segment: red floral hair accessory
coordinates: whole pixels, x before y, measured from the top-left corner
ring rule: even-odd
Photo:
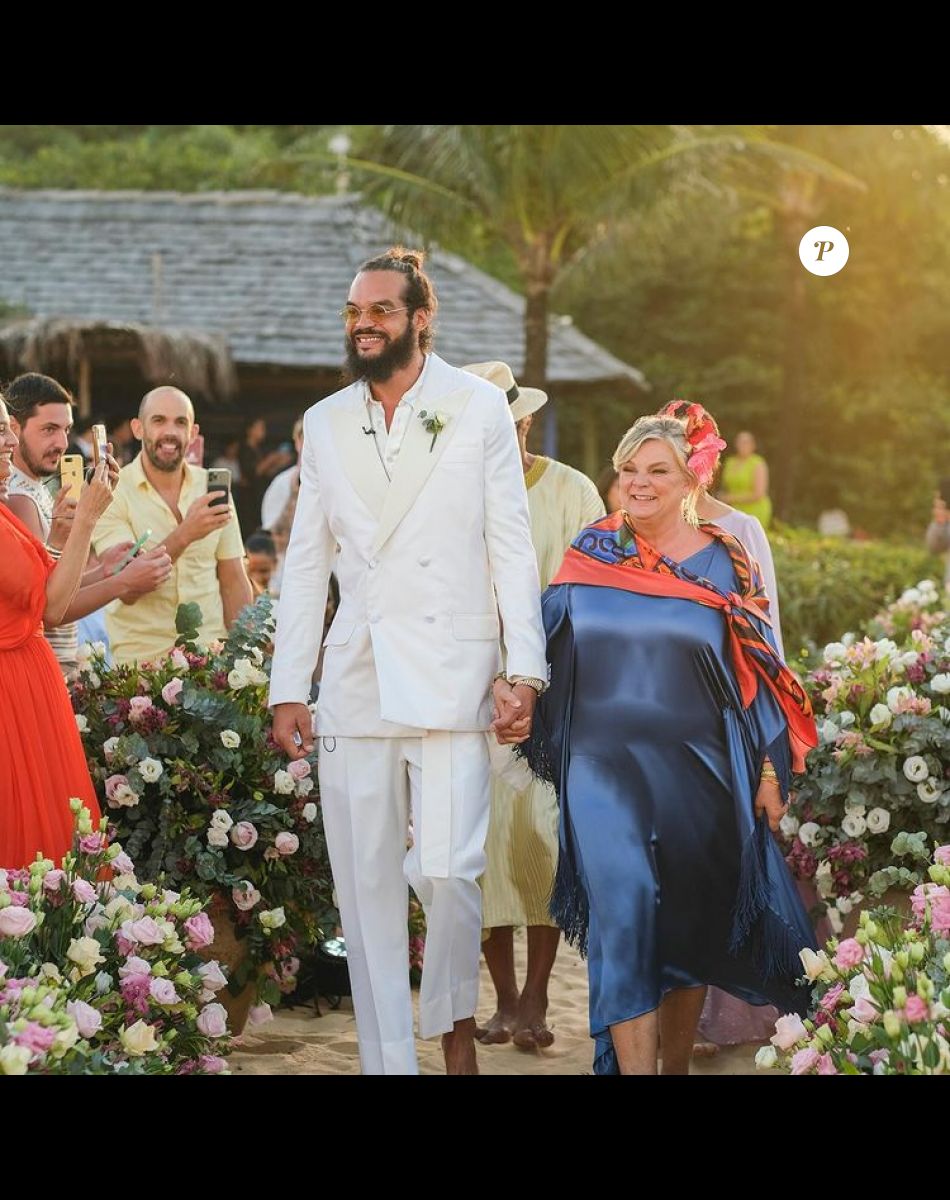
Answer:
[[[719,435],[718,427],[714,419],[701,404],[678,399],[671,402],[660,410],[660,415],[673,417],[684,424],[686,440],[692,446],[687,458],[687,467],[703,486],[708,486],[714,475],[719,462],[721,451],[725,449],[727,444]]]

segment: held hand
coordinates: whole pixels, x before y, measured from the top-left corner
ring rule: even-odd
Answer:
[[[497,715],[490,727],[500,745],[515,744],[525,741],[530,734],[537,693],[533,688],[522,684],[510,685],[505,679],[497,679],[493,686],[493,696]]]
[[[78,500],[71,494],[71,486],[67,484],[61,488],[54,499],[50,532],[48,540],[49,544],[55,548],[61,549],[65,546],[72,528]]]
[[[140,553],[123,568],[118,577],[121,598],[128,602],[132,602],[162,586],[168,579],[172,569],[172,561],[164,546],[160,546],[147,552]]]
[[[226,504],[211,504],[221,493],[208,493],[195,499],[189,508],[182,522],[181,530],[186,532],[190,542],[199,540],[224,527],[230,519],[230,506]]]
[[[113,546],[97,555],[98,563],[102,570],[102,578],[109,578],[130,549],[134,543],[130,541],[124,541]]]
[[[75,520],[86,522],[91,529],[113,501],[113,477],[117,478],[117,470],[113,470],[114,460],[106,456],[94,469],[87,485],[83,490],[75,510]]]
[[[770,779],[762,779],[759,784],[754,803],[754,810],[756,818],[764,811],[767,817],[770,829],[774,833],[779,832],[781,820],[788,811],[789,803],[782,803],[781,792],[778,782]]]
[[[291,761],[301,759],[313,752],[312,720],[310,711],[306,704],[291,702],[276,704],[273,709],[273,718],[272,737]],[[295,741],[295,734],[300,739]]]

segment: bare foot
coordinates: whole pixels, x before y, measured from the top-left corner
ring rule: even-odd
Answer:
[[[707,1041],[699,1041],[694,1043],[692,1050],[692,1056],[694,1059],[714,1057],[719,1051],[719,1046],[715,1043]]]
[[[521,996],[513,1040],[515,1045],[522,1049],[531,1049],[548,1048],[555,1041],[553,1032],[546,1025],[547,996],[532,995],[526,990]]]
[[[511,1041],[514,1032],[517,1026],[517,1009],[501,1005],[485,1025],[475,1027],[475,1038],[481,1043],[486,1045],[495,1044],[505,1044]]]
[[[475,1022],[473,1017],[456,1022],[452,1032],[442,1035],[442,1046],[445,1059],[447,1075],[478,1075],[474,1036],[475,1032]]]

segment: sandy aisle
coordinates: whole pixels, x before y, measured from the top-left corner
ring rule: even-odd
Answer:
[[[348,998],[337,1011],[330,1011],[321,997],[322,1016],[316,1016],[312,1006],[276,1010],[275,1020],[248,1032],[229,1060],[233,1074],[260,1075],[358,1075],[359,1065],[354,1016]],[[586,966],[573,949],[562,944],[551,980],[549,1023],[556,1036],[554,1046],[544,1051],[521,1051],[511,1045],[478,1047],[479,1069],[484,1075],[581,1075],[590,1073],[592,1044],[588,1035]],[[693,1064],[692,1074],[727,1075],[756,1074],[753,1062],[756,1045],[726,1048],[713,1058]],[[444,1074],[439,1040],[416,1041],[421,1074]],[[493,991],[483,959],[479,1021],[491,1016]],[[523,934],[515,937],[520,979],[523,975],[525,942]]]

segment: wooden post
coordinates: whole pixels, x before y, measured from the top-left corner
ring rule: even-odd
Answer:
[[[91,364],[85,353],[80,360],[79,365],[78,408],[80,417],[88,417],[92,414],[91,391]]]

